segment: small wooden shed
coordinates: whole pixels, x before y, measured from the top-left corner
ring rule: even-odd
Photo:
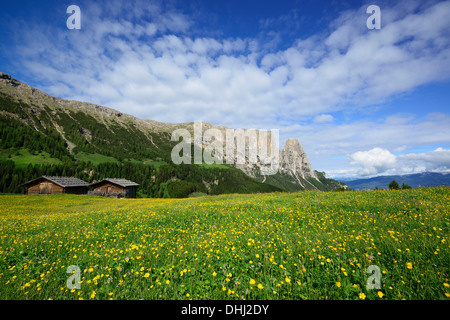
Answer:
[[[126,179],[116,178],[107,178],[98,182],[92,183],[91,186],[93,190],[88,192],[88,194],[93,195],[97,195],[113,197],[136,198],[138,184],[134,182],[130,181]]]
[[[25,186],[27,191],[25,192],[28,194],[60,194],[64,193],[71,194],[86,194],[88,190],[89,185],[90,184],[86,182],[77,178],[71,177],[45,176],[40,177],[25,183],[21,186]]]

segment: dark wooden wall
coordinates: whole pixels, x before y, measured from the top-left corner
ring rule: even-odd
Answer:
[[[93,191],[104,192],[106,193],[111,192],[126,192],[126,197],[129,198],[136,198],[137,191],[137,187],[133,186],[134,187],[123,187],[107,182],[105,182],[96,186]],[[108,192],[108,188],[110,188],[109,190]]]
[[[62,187],[51,182],[46,180],[39,180],[32,184],[27,186],[27,194],[59,194],[64,193],[64,189]]]
[[[133,187],[128,187],[127,190],[128,191],[127,194],[127,198],[136,198],[137,191],[137,187],[135,186],[131,186]]]
[[[109,191],[125,191],[126,189],[124,188],[111,183],[106,182],[96,186],[94,190],[95,191],[101,191],[108,192],[108,188],[110,188]]]
[[[44,179],[39,180],[34,182],[34,183],[27,186],[27,194],[31,195],[40,194],[60,194],[64,193],[73,194],[87,194],[88,188],[87,186],[68,187],[64,188],[54,183]]]
[[[80,186],[78,187],[68,187],[64,188],[64,193],[71,194],[87,194],[88,190],[88,187],[86,186]]]

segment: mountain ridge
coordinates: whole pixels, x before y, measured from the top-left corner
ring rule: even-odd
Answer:
[[[387,189],[391,181],[394,180],[401,186],[404,183],[414,188],[421,187],[429,187],[446,185],[450,185],[450,173],[424,172],[419,173],[400,175],[394,175],[380,176],[368,178],[350,180],[346,180],[345,182],[349,188],[356,190],[373,189],[377,188],[380,189]]]
[[[97,154],[107,157],[115,158],[121,161],[128,159],[140,162],[162,161],[170,165],[170,152],[177,142],[171,141],[172,132],[176,129],[185,129],[193,133],[194,122],[178,123],[165,123],[147,119],[141,119],[114,109],[87,102],[57,98],[17,80],[7,74],[0,72],[0,115],[4,122],[4,128],[2,133],[4,149],[9,145],[6,141],[8,134],[8,120],[13,121],[25,131],[54,137],[58,142],[55,147],[59,147],[56,157],[78,161],[85,154]],[[272,185],[277,190],[298,191],[307,189],[328,190],[344,187],[346,185],[330,179],[326,179],[324,175],[313,170],[303,149],[298,139],[291,139],[286,142],[285,147],[279,151],[280,161],[279,172],[272,176],[262,174],[262,166],[260,162],[256,164],[232,165],[257,183]],[[202,130],[217,129],[223,133],[229,128],[225,126],[217,126],[204,122]],[[44,146],[39,147],[53,154],[53,149]],[[205,181],[205,185],[211,186],[215,181]],[[199,147],[204,149],[206,143],[202,143]],[[216,168],[224,169],[226,165]],[[67,151],[62,150],[63,144]]]

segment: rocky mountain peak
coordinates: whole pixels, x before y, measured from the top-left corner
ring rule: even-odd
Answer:
[[[285,144],[285,148],[282,150],[291,150],[292,152],[296,152],[299,154],[305,153],[299,141],[298,140],[294,138],[295,139],[288,139]]]
[[[0,71],[0,80],[5,82],[13,86],[13,87],[17,87],[17,86],[21,85],[21,82],[13,78],[8,74],[4,73]]]
[[[318,180],[318,178],[310,163],[304,150],[300,143],[297,139],[287,139],[285,146],[280,152],[280,172],[293,176],[297,180],[300,185],[304,186],[300,178],[300,177],[304,179],[311,178]]]

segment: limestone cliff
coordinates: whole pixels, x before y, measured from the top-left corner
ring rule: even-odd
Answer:
[[[301,186],[305,187],[304,183],[301,181],[308,178],[313,178],[319,180],[308,159],[306,154],[301,145],[297,139],[287,139],[285,146],[280,152],[280,172],[291,176],[295,178]]]

